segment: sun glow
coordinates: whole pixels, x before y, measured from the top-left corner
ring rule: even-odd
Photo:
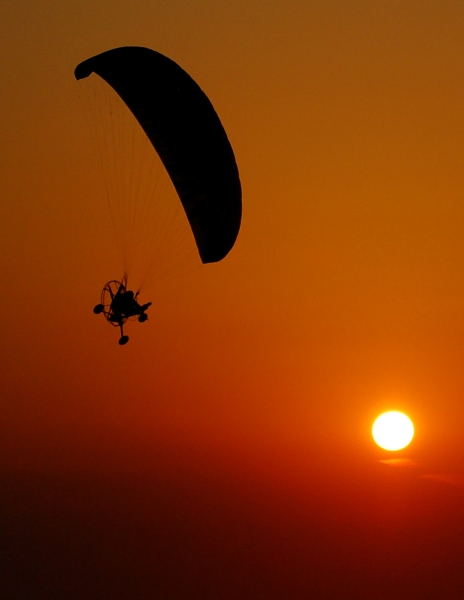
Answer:
[[[375,421],[372,428],[372,434],[375,442],[382,448],[389,451],[396,451],[405,448],[411,441],[414,435],[414,427],[412,421],[403,413],[396,411],[389,411],[379,416]]]

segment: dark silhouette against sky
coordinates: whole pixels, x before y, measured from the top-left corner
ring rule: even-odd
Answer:
[[[464,354],[464,111],[462,77],[464,7],[456,1],[395,2],[295,1],[170,1],[4,0],[0,8],[0,123],[2,135],[0,234],[2,329],[0,449],[1,599],[308,600],[413,600],[458,599],[464,596],[463,358]],[[151,300],[148,322],[127,324],[131,342],[122,348],[105,320],[91,313],[106,282],[123,277],[118,239],[107,203],[112,203],[90,133],[86,93],[72,71],[83,60],[120,46],[150,47],[180,64],[208,96],[221,120],[237,160],[243,195],[243,218],[236,244],[222,261],[186,269],[168,266],[166,277],[151,280],[137,298],[141,305]],[[391,454],[375,446],[370,431],[374,418],[386,410],[403,410],[414,421],[416,436],[407,449]]]

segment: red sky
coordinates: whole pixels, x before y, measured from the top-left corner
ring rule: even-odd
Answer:
[[[395,2],[291,1],[109,1],[4,0],[0,8],[0,104],[1,150],[0,257],[3,281],[0,446],[0,583],[3,599],[190,599],[456,599],[464,596],[464,482],[462,425],[464,418],[464,204],[462,71],[464,7],[456,1]],[[91,313],[105,281],[121,275],[111,226],[73,69],[83,59],[119,45],[146,45],[174,59],[200,84],[219,113],[235,152],[243,185],[243,225],[235,247],[226,259],[149,290],[150,318],[145,325],[131,324],[129,345],[118,347],[116,330]],[[373,445],[369,430],[376,415],[388,409],[405,410],[416,424],[416,438],[396,463]]]

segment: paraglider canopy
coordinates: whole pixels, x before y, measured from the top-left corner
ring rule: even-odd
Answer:
[[[102,53],[79,64],[75,70],[76,79],[87,78],[93,71],[109,84],[119,95],[138,121],[160,157],[176,189],[190,224],[201,259],[203,263],[217,262],[224,258],[233,247],[239,231],[241,219],[241,188],[238,170],[232,148],[217,114],[208,98],[188,74],[172,60],[150,49],[139,47],[121,47]]]

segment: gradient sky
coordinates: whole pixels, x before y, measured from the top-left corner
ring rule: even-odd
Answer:
[[[65,0],[3,0],[0,6],[0,191],[1,330],[0,507],[0,586],[4,600],[107,599],[225,600],[456,599],[464,597],[464,399],[464,105],[463,101],[464,5],[458,1],[226,0]],[[79,61],[121,44],[148,46],[174,59],[201,85],[218,112],[235,151],[243,187],[243,226],[229,257],[151,290],[150,320],[130,327],[130,344],[119,348],[116,331],[91,313],[105,281],[121,276],[109,218],[73,72]],[[373,420],[381,411],[404,410],[416,424],[416,438],[407,450],[391,455],[376,448],[369,433]]]

